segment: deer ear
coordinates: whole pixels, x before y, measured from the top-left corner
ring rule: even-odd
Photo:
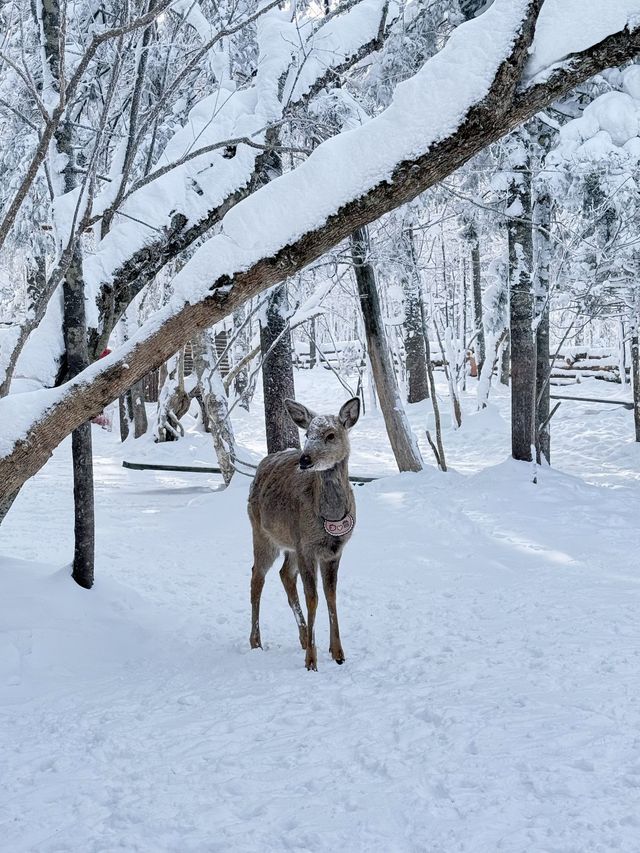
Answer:
[[[307,429],[315,414],[302,404],[290,399],[285,399],[284,404],[290,417],[297,426],[302,429]]]
[[[341,408],[338,417],[340,421],[346,429],[351,429],[358,421],[360,414],[360,400],[358,397],[354,397],[346,402]]]

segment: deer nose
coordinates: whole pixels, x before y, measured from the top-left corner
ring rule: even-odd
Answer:
[[[313,463],[309,455],[307,454],[302,454],[299,461],[300,468],[304,470],[312,467]]]

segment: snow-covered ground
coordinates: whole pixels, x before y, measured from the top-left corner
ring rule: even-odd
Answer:
[[[116,434],[95,428],[98,548],[96,587],[87,593],[68,579],[72,529],[68,441],[24,489],[0,531],[0,851],[175,853],[314,851],[579,853],[640,850],[640,446],[633,444],[632,413],[616,406],[565,402],[553,421],[554,469],[543,469],[533,486],[530,466],[508,460],[507,396],[498,390],[489,409],[476,415],[470,393],[462,430],[444,433],[451,473],[436,472],[423,437],[429,405],[412,406],[410,416],[430,468],[421,474],[389,476],[357,489],[358,527],[343,557],[338,602],[347,663],[339,668],[329,659],[327,616],[319,612],[319,673],[307,672],[277,570],[269,574],[262,607],[263,652],[249,650],[250,532],[245,510],[248,480],[238,476],[228,491],[216,491],[214,476],[123,470],[121,458],[214,462],[208,438],[192,430],[180,444],[158,448],[145,440],[119,445]],[[353,431],[352,472],[391,474],[394,468],[378,414],[367,413]],[[297,375],[298,398],[320,411],[336,410],[346,395],[330,373],[321,369]],[[239,442],[246,458],[262,454],[258,398],[252,415],[235,418]],[[585,396],[628,397],[620,387],[593,381],[563,391]]]

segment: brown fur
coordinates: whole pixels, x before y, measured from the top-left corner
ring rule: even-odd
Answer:
[[[280,552],[286,551],[280,576],[297,623],[302,647],[306,650],[306,669],[317,669],[314,625],[317,606],[317,570],[319,566],[328,607],[330,624],[330,652],[336,663],[342,664],[345,658],[341,643],[336,606],[337,575],[342,552],[352,533],[338,537],[330,536],[324,529],[324,520],[339,520],[350,514],[355,518],[355,501],[348,477],[348,459],[350,450],[348,432],[359,417],[359,401],[355,397],[343,406],[338,416],[318,416],[294,401],[284,401],[296,425],[307,429],[307,439],[303,451],[287,450],[269,455],[259,464],[249,497],[248,512],[252,524],[254,560],[251,583],[252,623],[250,642],[253,648],[261,647],[259,620],[260,600],[266,574]],[[307,610],[306,623],[299,602],[296,583],[298,572],[302,578]],[[309,469],[301,469],[301,460]]]

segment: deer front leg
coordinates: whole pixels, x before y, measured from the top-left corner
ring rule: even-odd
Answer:
[[[330,652],[335,662],[340,665],[344,663],[345,657],[341,644],[336,603],[337,581],[337,577],[340,559],[335,559],[321,563],[321,571],[325,595],[328,609],[330,629]]]
[[[296,585],[298,570],[295,556],[292,552],[287,552],[280,573],[280,577],[287,595],[288,601],[294,615],[299,632],[299,637],[302,648],[306,650],[307,644],[307,627],[300,604]]]
[[[307,608],[307,637],[305,663],[307,670],[317,670],[317,655],[315,643],[315,633],[314,629],[318,598],[317,593],[317,568],[315,559],[298,553],[298,563],[303,583]]]

